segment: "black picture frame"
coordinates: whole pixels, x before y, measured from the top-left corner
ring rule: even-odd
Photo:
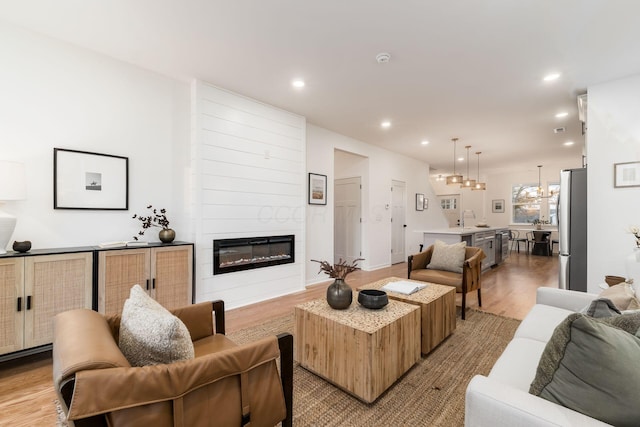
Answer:
[[[129,210],[129,193],[128,189],[129,177],[129,158],[121,156],[67,149],[54,148],[53,183],[54,209],[97,210]]]
[[[423,211],[424,209],[424,203],[425,197],[424,199],[424,194],[420,193],[416,193],[416,211]]]
[[[327,205],[327,177],[328,176],[314,173],[308,173],[308,204],[313,205]]]

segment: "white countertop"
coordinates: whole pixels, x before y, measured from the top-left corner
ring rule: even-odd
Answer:
[[[493,231],[500,230],[505,230],[509,227],[467,227],[463,228],[459,227],[453,228],[434,229],[424,230],[416,230],[416,232],[427,234],[445,234],[458,235],[473,234],[479,232]]]

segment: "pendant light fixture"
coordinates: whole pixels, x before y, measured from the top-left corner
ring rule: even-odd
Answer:
[[[538,169],[538,183],[535,196],[532,195],[527,192],[526,194],[526,198],[531,200],[538,201],[541,199],[551,198],[555,196],[556,193],[552,190],[549,195],[545,196],[544,193],[545,193],[544,189],[541,184],[541,171],[542,165],[537,165]]]
[[[539,177],[538,182],[537,193],[540,198],[544,198],[544,190],[541,185],[541,171],[542,165],[538,165],[538,173]]]
[[[467,151],[467,157],[466,155],[467,161],[467,174],[461,185],[461,188],[472,188],[476,185],[476,180],[471,179],[469,173],[469,150],[472,146],[465,146],[465,147]]]
[[[472,187],[472,190],[486,190],[486,183],[480,182],[479,176],[480,162],[480,156],[481,152],[477,152],[475,153],[478,157],[478,161],[477,159],[478,164],[477,171],[477,179],[474,187]]]
[[[458,138],[452,138],[452,140],[454,144],[454,148],[453,169],[453,174],[446,177],[446,183],[449,185],[458,185],[462,183],[463,177],[462,175],[456,174],[455,166],[456,160],[456,144],[458,140]]]

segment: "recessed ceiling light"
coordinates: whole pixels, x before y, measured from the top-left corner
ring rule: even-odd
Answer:
[[[464,161],[465,160],[464,157],[459,157],[457,160],[460,162]]]
[[[547,75],[542,79],[547,82],[557,80],[560,76],[562,74],[558,73],[552,73]]]
[[[292,81],[292,86],[296,88],[301,88],[305,86],[305,82],[304,81],[300,79],[297,79]]]
[[[560,112],[555,115],[556,118],[562,118],[568,116],[568,112]]]
[[[568,142],[564,142],[563,145],[568,146],[574,145],[574,142],[572,141],[566,141]]]
[[[423,140],[422,142],[421,140],[421,145],[428,145],[429,143],[429,141],[427,140]]]
[[[381,122],[381,127],[385,128],[389,128],[391,126],[391,122],[389,121],[385,121]]]

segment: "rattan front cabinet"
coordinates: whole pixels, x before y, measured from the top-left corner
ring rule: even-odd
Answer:
[[[79,308],[92,308],[93,252],[64,253],[66,254],[13,256],[0,259],[0,317],[2,324],[0,332],[0,355],[50,344],[53,338],[53,317],[63,311]]]
[[[167,309],[173,309],[192,304],[193,269],[193,244],[175,244],[155,247],[135,248],[111,250],[102,250],[98,252],[98,312],[108,315],[121,313],[125,301],[129,296],[131,287],[138,284]]]

